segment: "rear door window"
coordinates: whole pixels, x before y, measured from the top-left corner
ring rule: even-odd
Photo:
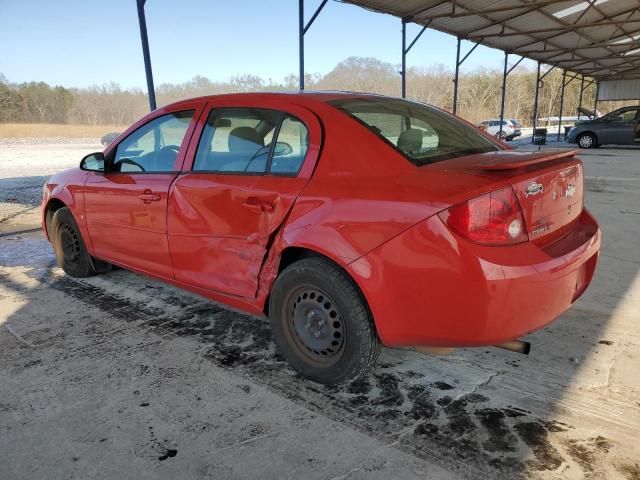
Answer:
[[[308,131],[304,123],[294,117],[289,115],[285,115],[279,130],[277,138],[277,142],[275,146],[269,172],[273,174],[279,174],[292,175],[297,174],[301,167],[307,152],[309,143],[309,136]]]
[[[192,171],[212,172],[216,173],[296,175],[302,164],[308,148],[308,131],[304,123],[292,116],[276,110],[244,107],[235,108],[214,108],[208,118],[199,143]]]

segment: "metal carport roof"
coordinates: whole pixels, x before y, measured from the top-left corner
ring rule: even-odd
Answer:
[[[600,80],[618,79],[640,79],[640,0],[402,0],[342,0],[374,11],[390,14],[409,22],[421,25],[488,46]]]

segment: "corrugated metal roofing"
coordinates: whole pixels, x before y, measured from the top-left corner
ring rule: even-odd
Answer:
[[[600,84],[598,95],[599,100],[635,100],[640,99],[640,81],[636,80],[611,80],[609,81],[605,81]]]
[[[640,79],[640,0],[397,0],[341,0],[375,11],[390,14],[410,22],[422,25],[465,39],[601,80]]]

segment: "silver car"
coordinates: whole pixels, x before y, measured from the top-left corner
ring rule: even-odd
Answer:
[[[502,122],[502,128],[500,128],[500,119],[492,119],[481,122],[478,126],[480,129],[501,140],[513,140],[515,137],[520,135],[520,129],[515,127],[512,121],[508,119],[504,119]]]

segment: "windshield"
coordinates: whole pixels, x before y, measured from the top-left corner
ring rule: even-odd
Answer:
[[[435,108],[422,104],[399,99],[380,97],[336,99],[329,103],[362,123],[379,137],[389,143],[415,165],[420,166],[431,163],[473,154],[496,151],[500,148],[474,128]]]

